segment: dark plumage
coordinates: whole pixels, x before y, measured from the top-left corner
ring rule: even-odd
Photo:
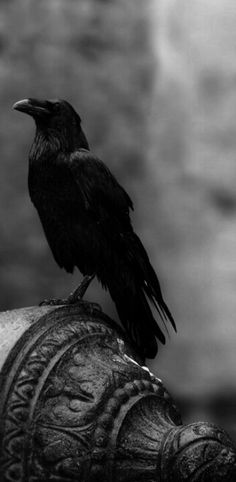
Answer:
[[[157,352],[157,339],[165,344],[165,338],[154,318],[147,299],[153,303],[163,320],[169,320],[175,329],[175,324],[171,314],[163,299],[158,279],[151,265],[146,252],[139,238],[134,232],[131,224],[129,212],[133,207],[131,199],[104,164],[90,152],[87,140],[81,128],[81,119],[69,103],[63,100],[41,101],[34,99],[26,99],[15,104],[14,108],[32,116],[36,124],[36,133],[29,157],[29,191],[31,199],[38,212],[49,244],[55,259],[59,266],[71,273],[76,265],[84,276],[95,274],[104,287],[108,289],[115,304],[121,321],[142,357],[154,358]]]

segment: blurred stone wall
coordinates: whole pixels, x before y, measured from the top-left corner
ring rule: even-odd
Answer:
[[[181,398],[191,399],[198,419],[202,413],[223,422],[232,433],[235,427],[236,389],[236,324],[235,320],[236,304],[236,48],[236,3],[232,0],[222,1],[184,0],[160,0],[152,3],[152,31],[156,64],[156,78],[151,126],[150,178],[155,178],[156,190],[153,194],[153,209],[149,218],[152,233],[149,237],[154,252],[156,242],[156,263],[161,262],[163,267],[163,278],[179,329],[177,338],[172,337],[170,344],[155,363],[164,378]]]

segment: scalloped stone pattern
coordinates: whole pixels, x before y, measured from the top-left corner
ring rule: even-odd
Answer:
[[[90,311],[77,306],[62,306],[40,315],[37,307],[35,322],[26,329],[12,348],[2,368],[0,386],[1,393],[0,408],[1,425],[0,430],[0,482],[41,482],[45,481],[66,482],[75,481],[100,482],[206,481],[235,480],[235,449],[225,432],[211,424],[199,423],[183,426],[180,415],[171,397],[161,382],[146,367],[142,367],[139,360],[119,327],[103,313],[95,309]]]

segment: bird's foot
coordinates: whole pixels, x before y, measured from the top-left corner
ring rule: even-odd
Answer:
[[[66,299],[46,299],[42,301],[39,305],[40,306],[61,306],[72,305],[79,306],[90,313],[91,313],[95,310],[102,311],[102,310],[101,306],[97,303],[86,301],[82,299],[78,298],[73,298],[70,296]]]
[[[69,304],[69,303],[68,299],[52,298],[54,299],[46,299],[40,302],[39,305],[40,306],[50,306],[65,305]]]
[[[72,305],[79,305],[81,306],[90,312],[94,310],[95,309],[101,311],[103,311],[102,310],[99,304],[86,301],[82,299],[89,285],[93,279],[95,275],[86,275],[83,279],[79,286],[65,299],[48,299],[42,301],[39,306],[43,306]]]

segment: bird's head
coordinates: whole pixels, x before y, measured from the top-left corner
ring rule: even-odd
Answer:
[[[36,126],[36,130],[47,139],[57,140],[60,144],[60,148],[64,148],[66,150],[73,150],[77,147],[83,147],[88,148],[88,144],[81,128],[81,118],[74,109],[67,101],[59,99],[51,100],[41,100],[31,98],[27,99],[24,99],[17,102],[13,105],[13,109],[20,111],[29,115],[34,119]]]

